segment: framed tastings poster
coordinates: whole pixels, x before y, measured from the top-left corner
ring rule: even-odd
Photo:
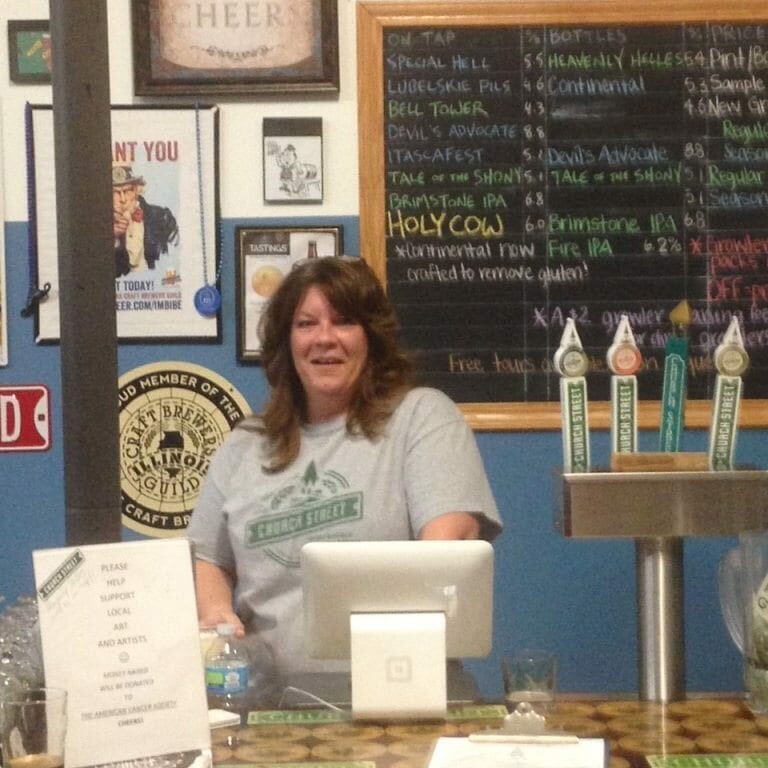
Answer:
[[[751,365],[744,378],[741,426],[768,425],[768,117],[768,5],[762,0],[725,4],[711,0],[652,1],[631,5],[589,0],[585,2],[445,3],[359,3],[358,8],[358,59],[361,147],[361,254],[373,265],[395,303],[406,343],[415,352],[424,380],[453,396],[476,429],[560,429],[559,381],[551,363],[568,318],[573,318],[591,363],[587,376],[592,426],[608,427],[610,374],[604,358],[622,315],[627,315],[644,359],[638,378],[641,428],[658,425],[666,339],[673,331],[668,312],[685,299],[690,306],[687,425],[709,427],[715,373],[712,356],[732,318],[738,316]]]

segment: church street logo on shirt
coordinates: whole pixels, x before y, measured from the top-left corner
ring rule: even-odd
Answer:
[[[180,536],[185,531],[211,458],[237,421],[251,411],[248,403],[235,387],[211,370],[190,363],[174,361],[152,364],[134,369],[119,378],[122,521],[125,526],[144,535],[159,537]]]
[[[299,567],[298,549],[304,540],[297,540],[302,534],[362,518],[362,492],[345,492],[349,482],[340,474],[332,470],[318,474],[315,463],[310,462],[303,474],[272,495],[267,510],[246,524],[245,545],[249,547],[264,547],[267,554],[278,562],[291,567]]]

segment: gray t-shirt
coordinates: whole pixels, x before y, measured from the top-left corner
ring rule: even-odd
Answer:
[[[332,671],[345,667],[339,663],[308,659],[303,647],[303,613],[299,555],[303,543],[320,540],[406,540],[416,538],[425,523],[447,512],[472,512],[480,517],[483,537],[491,539],[501,531],[501,523],[473,434],[454,402],[435,389],[417,388],[408,393],[395,411],[382,436],[374,441],[346,433],[345,418],[303,428],[300,454],[287,470],[271,475],[262,471],[265,458],[263,437],[252,431],[236,427],[213,458],[186,534],[194,544],[196,557],[235,573],[235,609],[249,632],[257,632],[270,647],[279,671],[285,675],[299,672]]]

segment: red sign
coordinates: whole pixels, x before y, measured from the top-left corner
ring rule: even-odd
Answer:
[[[0,386],[0,451],[43,451],[49,449],[51,442],[50,409],[49,389],[42,385],[20,385],[18,386]]]

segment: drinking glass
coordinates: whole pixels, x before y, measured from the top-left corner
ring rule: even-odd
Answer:
[[[12,694],[0,701],[0,743],[3,759],[3,768],[63,768],[66,731],[66,708],[67,696],[64,690],[50,687],[31,689]]]
[[[750,709],[756,714],[768,714],[768,531],[745,531],[739,535],[739,547],[726,552],[721,560],[718,573],[720,602],[724,620],[734,642],[743,656],[744,680]]]
[[[511,713],[522,703],[527,703],[539,714],[544,714],[551,709],[554,699],[556,683],[557,657],[549,651],[537,649],[521,649],[502,658],[502,671],[507,708]]]

